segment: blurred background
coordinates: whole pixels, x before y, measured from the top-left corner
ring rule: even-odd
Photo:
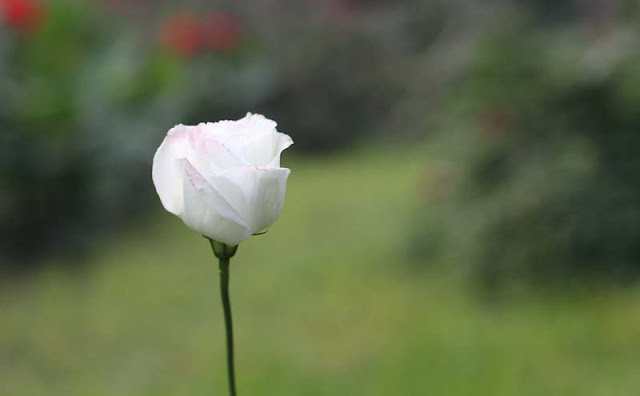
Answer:
[[[640,389],[640,67],[640,3],[636,0],[299,0],[195,1],[125,0],[0,0],[0,395],[222,395],[227,391],[217,266],[206,241],[162,209],[151,182],[151,158],[170,126],[242,117],[248,110],[275,119],[296,144],[284,153],[283,165],[292,169],[282,218],[268,233],[243,243],[231,266],[239,393],[252,395],[633,395]]]

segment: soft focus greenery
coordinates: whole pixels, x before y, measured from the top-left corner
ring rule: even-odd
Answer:
[[[239,393],[249,395],[544,395],[633,395],[640,386],[640,289],[600,291],[554,298],[518,294],[497,304],[476,299],[454,272],[443,270],[421,271],[411,269],[404,248],[408,217],[421,199],[419,186],[424,170],[423,150],[375,149],[327,160],[283,160],[292,170],[286,205],[280,221],[265,235],[254,237],[242,245],[232,263],[231,282],[236,328]],[[50,266],[24,282],[16,280],[0,287],[0,392],[3,396],[42,395],[221,395],[226,389],[223,332],[216,263],[206,240],[186,228],[180,220],[163,212],[158,202],[147,222],[99,248],[86,271],[65,270],[63,266]]]
[[[379,24],[369,25],[365,17],[351,18],[344,30],[334,28],[342,22],[341,15],[325,15],[322,23],[299,23],[331,10],[320,4],[309,4],[291,15],[283,10],[291,6],[278,1],[266,6],[257,0],[227,9],[218,4],[197,0],[173,4],[151,2],[60,0],[8,0],[0,2],[0,168],[0,189],[0,271],[13,271],[40,265],[42,259],[53,254],[78,254],[94,244],[94,237],[108,235],[105,230],[119,230],[156,195],[148,182],[152,156],[168,129],[179,123],[189,124],[242,117],[249,111],[262,113],[280,122],[282,132],[291,133],[298,147],[311,151],[337,149],[369,134],[399,94],[394,67],[401,58],[386,55],[393,43],[370,43],[361,36],[374,34]],[[386,16],[386,10],[372,10],[373,15]]]
[[[182,105],[176,105],[176,85],[181,78],[177,61],[154,46],[144,45],[142,38],[134,35],[130,26],[114,30],[105,9],[99,4],[72,0],[51,1],[44,4],[26,1],[10,1],[17,10],[38,6],[42,16],[37,27],[28,33],[0,25],[0,95],[3,99],[0,109],[0,186],[3,190],[0,205],[0,271],[6,266],[17,267],[32,263],[54,252],[79,252],[92,242],[85,229],[94,229],[93,235],[117,224],[139,208],[151,191],[139,188],[148,177],[146,167],[155,142],[154,133],[182,112]],[[0,19],[9,20],[1,11]]]
[[[628,283],[640,275],[640,180],[637,176],[640,171],[640,133],[640,30],[637,23],[622,23],[602,33],[589,23],[561,29],[541,28],[520,16],[498,24],[478,38],[469,60],[438,104],[439,118],[434,123],[429,173],[426,178],[422,221],[416,228],[414,251],[428,261],[444,256],[466,265],[484,287],[489,290],[523,285],[566,288],[577,284],[607,282]]]
[[[249,0],[225,5],[197,0],[176,3],[112,0],[0,0],[0,389],[0,395],[222,395],[226,389],[223,329],[216,262],[206,241],[161,208],[150,179],[152,155],[171,125],[242,117],[248,110],[274,118],[296,143],[282,161],[293,170],[282,218],[269,232],[243,243],[232,263],[232,293],[235,312],[239,393],[243,395],[633,395],[640,387],[640,285],[632,282],[640,273],[640,155],[640,8],[637,1],[545,1],[346,0],[301,2]]]
[[[486,289],[573,283],[634,280],[640,273],[640,180],[639,139],[640,111],[640,7],[633,1],[551,2],[547,0],[464,2],[438,0],[318,1],[299,2],[250,0],[231,5],[195,0],[177,3],[64,0],[3,0],[0,11],[0,166],[0,272],[14,272],[37,266],[53,254],[82,255],[111,233],[123,231],[156,197],[148,176],[153,154],[170,126],[242,117],[248,111],[262,113],[278,122],[280,130],[293,136],[297,150],[318,155],[332,151],[349,150],[371,140],[409,144],[431,138],[430,169],[425,173],[423,205],[415,208],[410,245],[418,266],[452,259],[456,266],[465,266]]]

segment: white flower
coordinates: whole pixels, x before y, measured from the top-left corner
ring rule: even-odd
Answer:
[[[288,135],[277,132],[275,122],[257,114],[248,113],[244,118],[237,121],[221,121],[214,123],[202,123],[196,126],[177,125],[169,131],[154,157],[152,176],[158,194],[165,209],[181,218],[187,226],[213,240],[233,246],[238,244],[254,234],[265,230],[278,219],[284,202],[286,183],[290,170],[280,167],[280,153],[294,143]]]

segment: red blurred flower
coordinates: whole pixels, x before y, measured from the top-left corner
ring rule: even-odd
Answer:
[[[242,25],[240,21],[232,15],[224,12],[219,12],[217,11],[210,14],[204,25],[205,30],[204,35],[205,41],[208,46],[215,51],[226,51],[232,49],[238,45],[242,37]]]
[[[42,4],[37,0],[0,0],[0,9],[3,21],[6,26],[11,29],[23,33],[29,33],[35,31],[42,23],[44,10]]]
[[[203,41],[203,26],[200,20],[190,14],[181,14],[169,20],[162,28],[162,42],[167,48],[181,56],[188,57],[192,56],[201,49]]]

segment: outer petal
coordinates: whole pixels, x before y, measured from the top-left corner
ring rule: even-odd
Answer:
[[[209,183],[193,166],[189,161],[183,159],[182,163],[185,177],[183,186],[184,190],[184,210],[181,216],[186,225],[207,237],[231,246],[235,246],[253,234],[251,229],[221,194],[212,187]]]
[[[180,160],[185,158],[188,144],[189,127],[182,125],[177,125],[170,130],[155,154],[153,162],[152,177],[156,190],[165,209],[173,214],[180,215],[183,209],[183,175],[182,166]]]
[[[270,168],[280,168],[280,158],[282,151],[294,144],[290,136],[277,132],[277,140],[274,151],[274,156],[272,160],[267,167]]]
[[[268,169],[251,166],[245,166],[224,171],[212,176],[211,180],[217,190],[228,202],[232,203],[235,209],[250,227],[253,234],[264,230],[273,224],[278,219],[284,202],[286,187],[286,182],[291,170],[284,168],[276,168]]]

